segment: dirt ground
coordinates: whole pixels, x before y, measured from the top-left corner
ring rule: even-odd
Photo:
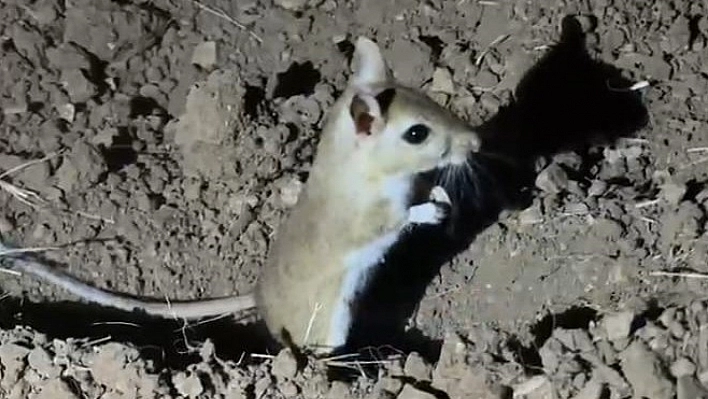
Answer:
[[[708,1],[488,1],[182,0],[0,0],[0,233],[3,241],[26,247],[62,246],[41,256],[95,286],[154,298],[193,299],[251,292],[271,239],[307,177],[323,115],[345,85],[354,38],[365,34],[381,44],[398,80],[422,89],[479,128],[485,138],[487,155],[480,155],[464,228],[471,231],[451,258],[421,271],[416,259],[401,258],[404,269],[381,274],[388,291],[397,293],[423,286],[406,314],[404,338],[376,343],[352,357],[320,360],[273,352],[255,318],[198,322],[152,320],[91,307],[45,282],[7,270],[0,272],[0,398],[578,398],[708,398],[708,235],[706,231],[708,200]],[[382,310],[396,301],[383,295],[369,305]],[[32,160],[42,160],[13,173],[1,173]],[[37,196],[21,197],[11,187],[29,190]],[[416,282],[401,275],[421,274]]]

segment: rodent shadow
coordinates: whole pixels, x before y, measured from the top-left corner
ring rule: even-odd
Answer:
[[[621,137],[630,136],[648,123],[648,111],[639,92],[615,89],[630,87],[633,82],[623,78],[620,69],[593,59],[585,47],[585,35],[577,20],[570,16],[563,19],[560,42],[525,74],[515,91],[515,100],[478,128],[483,140],[482,152],[495,156],[475,155],[473,181],[465,183],[465,188],[443,185],[462,210],[456,217],[456,234],[451,238],[439,227],[420,228],[394,248],[373,277],[367,291],[359,302],[349,346],[355,348],[389,345],[406,352],[417,351],[432,361],[439,357],[439,344],[424,337],[419,331],[405,332],[406,324],[424,295],[426,288],[442,266],[469,247],[475,236],[498,219],[500,212],[505,209],[523,209],[531,203],[536,175],[534,165],[538,158],[566,150],[581,150],[592,144],[611,143]]]
[[[271,350],[277,350],[277,345],[270,337],[262,322],[245,324],[232,317],[226,317],[201,323],[193,320],[188,326],[181,320],[161,319],[134,312],[126,312],[84,303],[67,301],[57,302],[36,303],[14,298],[5,298],[0,304],[0,328],[10,329],[16,326],[29,326],[51,338],[65,339],[72,338],[83,338],[99,343],[108,337],[111,342],[119,342],[129,344],[137,348],[145,359],[153,361],[158,370],[166,366],[173,369],[182,369],[200,359],[199,348],[206,338],[214,343],[217,357],[227,360],[239,360],[252,353],[267,353]]]

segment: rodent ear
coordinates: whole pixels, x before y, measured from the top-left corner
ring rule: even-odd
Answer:
[[[381,110],[375,97],[366,94],[356,93],[352,98],[350,106],[350,113],[355,126],[356,134],[368,136],[372,134],[381,123]]]
[[[383,57],[379,47],[375,42],[365,37],[359,37],[356,42],[352,65],[353,74],[350,81],[353,85],[360,87],[366,87],[387,82],[390,78],[390,71],[386,62]]]

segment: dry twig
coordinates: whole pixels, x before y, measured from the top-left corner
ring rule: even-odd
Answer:
[[[215,9],[205,5],[196,0],[191,0],[194,5],[203,10],[211,14],[221,18],[231,23],[240,29],[245,31],[259,43],[259,44],[263,42],[262,38],[254,32],[241,23],[231,17],[221,10]]]

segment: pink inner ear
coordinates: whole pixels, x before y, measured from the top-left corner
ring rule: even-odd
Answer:
[[[356,95],[352,98],[352,102],[350,108],[350,113],[354,122],[357,134],[370,135],[373,121],[374,119],[369,112],[369,107],[363,99]]]
[[[357,134],[371,135],[371,129],[373,121],[373,117],[367,113],[362,113],[356,117],[355,122]]]

